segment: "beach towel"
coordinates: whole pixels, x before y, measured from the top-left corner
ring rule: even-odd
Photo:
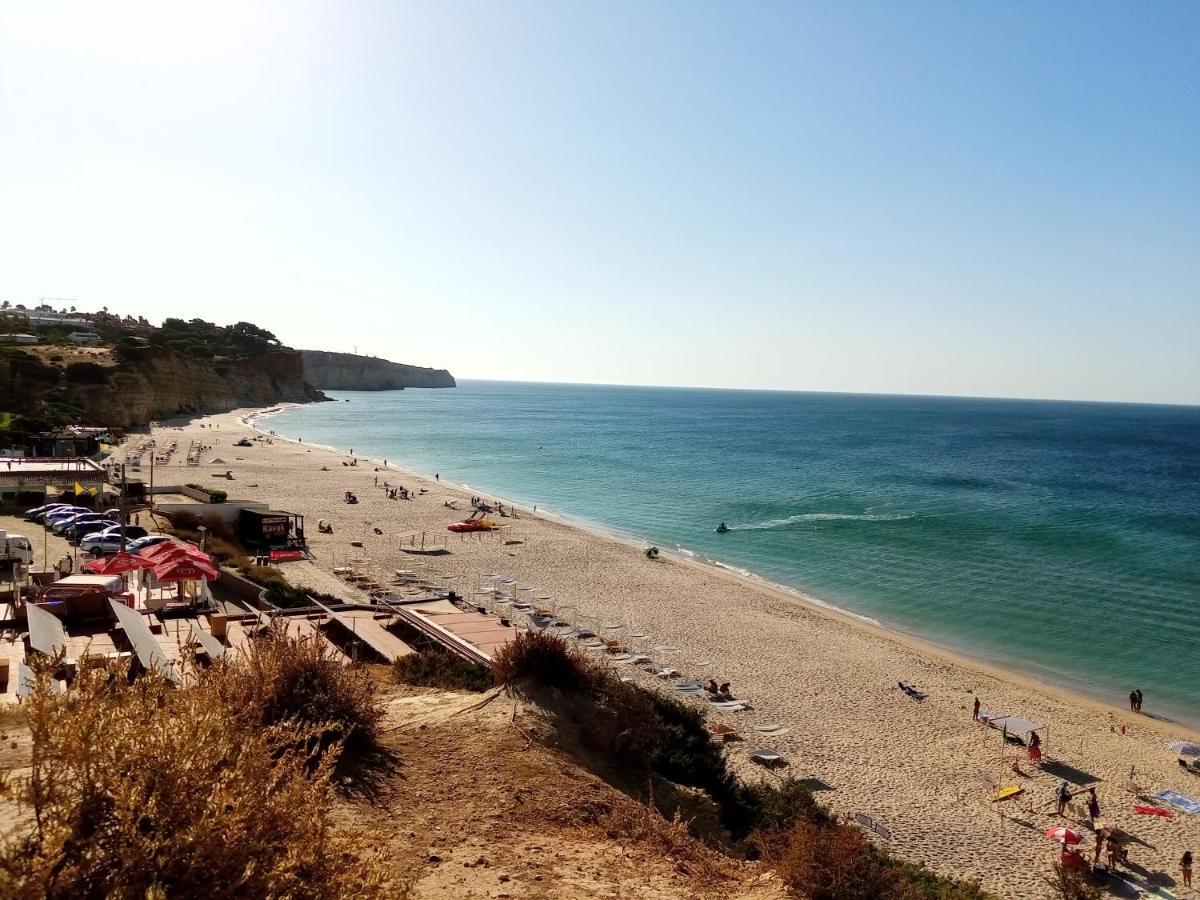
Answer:
[[[1152,796],[1152,799],[1166,803],[1187,814],[1193,814],[1200,813],[1200,802],[1193,798],[1173,790],[1163,790]]]
[[[1134,811],[1139,814],[1146,815],[1151,815],[1165,817],[1170,817],[1173,815],[1171,811],[1163,808],[1139,805],[1134,807]]]

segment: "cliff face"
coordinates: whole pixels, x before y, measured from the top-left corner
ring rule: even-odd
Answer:
[[[169,353],[153,353],[131,365],[123,365],[113,371],[107,385],[90,385],[83,388],[80,397],[88,411],[85,419],[124,427],[181,414],[221,412],[241,406],[270,405],[279,402],[305,402],[327,399],[304,380],[301,353],[291,350],[267,352],[254,359],[215,361],[202,360]]]
[[[304,377],[314,387],[332,390],[391,390],[407,388],[440,388],[457,386],[454,378],[447,370],[426,368],[401,364],[378,358],[322,351],[302,350]]]
[[[242,406],[265,406],[280,402],[306,402],[327,399],[304,380],[302,355],[296,350],[269,351],[252,358],[233,360],[207,359],[162,348],[149,348],[125,355],[116,366],[71,366],[64,370],[15,353],[0,361],[0,387],[11,387],[7,407],[13,412],[38,418],[57,410],[58,419],[127,428],[178,415],[219,412]]]

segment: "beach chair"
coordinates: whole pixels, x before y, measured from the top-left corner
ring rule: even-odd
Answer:
[[[770,769],[787,767],[789,764],[787,759],[780,754],[770,749],[761,749],[752,752],[749,757],[751,761]]]
[[[724,742],[740,740],[741,736],[736,728],[727,724],[712,722],[707,722],[706,727],[713,739]]]

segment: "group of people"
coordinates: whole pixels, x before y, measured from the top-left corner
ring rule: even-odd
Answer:
[[[384,481],[382,486],[388,499],[395,500],[409,500],[413,499],[411,491],[402,485],[394,486],[390,485],[388,481]],[[379,480],[377,476],[374,483],[379,487]]]
[[[705,691],[715,699],[720,701],[731,702],[735,699],[731,693],[731,684],[728,682],[718,685],[715,679],[711,679],[705,687]]]

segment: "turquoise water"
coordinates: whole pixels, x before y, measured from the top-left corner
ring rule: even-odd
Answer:
[[[341,402],[297,407],[269,420],[279,433],[345,448],[592,523],[653,543],[743,568],[884,624],[1119,704],[1134,687],[1144,690],[1147,710],[1200,724],[1200,407],[474,382],[450,390],[333,393]],[[722,520],[732,529],[722,536],[712,530]]]

